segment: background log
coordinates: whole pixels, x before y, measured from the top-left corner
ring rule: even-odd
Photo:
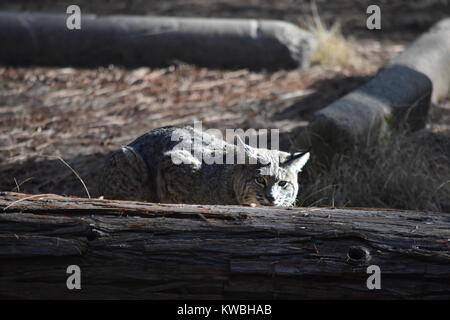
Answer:
[[[153,67],[170,65],[177,61],[201,66],[217,68],[235,68],[270,69],[307,67],[316,41],[311,33],[287,22],[270,20],[157,17],[141,16],[100,16],[81,14],[81,29],[69,30],[66,25],[67,15],[50,14],[4,13],[0,12],[0,42],[2,46],[0,53],[0,63],[8,65],[12,64],[27,65],[31,64],[68,66],[106,66],[114,64],[130,67],[146,66]]]
[[[439,298],[450,299],[450,214],[391,210],[328,208],[300,208],[290,209],[258,207],[186,205],[159,204],[60,197],[56,195],[32,196],[15,193],[0,193],[0,298],[140,298],[144,299],[301,298]],[[78,265],[81,269],[81,290],[68,290],[66,285],[68,265]],[[381,270],[381,290],[367,290],[368,265],[378,265]]]

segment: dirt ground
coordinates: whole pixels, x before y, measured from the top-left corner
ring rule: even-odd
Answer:
[[[130,142],[140,135],[155,127],[201,121],[205,127],[226,128],[280,128],[283,135],[282,148],[289,149],[289,132],[294,128],[306,126],[311,114],[369,79],[385,61],[402,50],[407,43],[447,13],[448,1],[431,1],[404,2],[380,1],[383,15],[383,31],[375,34],[365,29],[365,2],[361,1],[317,1],[319,9],[325,20],[330,22],[338,18],[342,21],[345,34],[356,38],[355,45],[364,62],[360,67],[315,66],[311,69],[269,72],[251,72],[247,70],[211,70],[182,64],[160,69],[141,68],[129,70],[114,66],[107,68],[85,69],[37,67],[28,68],[0,66],[0,191],[16,190],[32,193],[54,193],[79,196],[86,196],[83,185],[63,160],[77,172],[86,184],[92,196],[97,196],[96,182],[102,162],[111,151]],[[310,15],[309,3],[290,0],[276,1],[211,1],[207,0],[171,1],[78,1],[87,12],[99,14],[118,13],[191,16],[215,16],[283,19],[301,24],[301,20]],[[439,143],[447,143],[450,135],[450,97],[431,108],[427,129],[438,137]],[[71,1],[21,1],[0,2],[0,10],[45,11],[58,12]]]
[[[205,127],[226,128],[281,128],[283,133],[297,126],[305,126],[308,113],[325,105],[364,81],[369,73],[360,73],[332,68],[316,68],[306,71],[282,71],[271,73],[256,73],[245,70],[233,71],[208,70],[186,65],[162,69],[146,69],[126,70],[115,67],[92,70],[41,68],[0,68],[0,190],[16,190],[16,182],[21,185],[19,190],[34,193],[54,192],[82,196],[84,192],[81,184],[70,170],[57,157],[63,158],[78,172],[94,195],[98,167],[108,152],[128,143],[147,131],[157,127],[201,121]],[[300,112],[293,111],[303,108],[305,116]],[[345,86],[339,85],[342,80],[346,82]],[[300,100],[306,101],[297,108]]]

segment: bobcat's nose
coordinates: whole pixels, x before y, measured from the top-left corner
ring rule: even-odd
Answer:
[[[272,203],[273,203],[275,202],[275,198],[272,196],[268,195],[267,197],[266,195],[267,200]]]

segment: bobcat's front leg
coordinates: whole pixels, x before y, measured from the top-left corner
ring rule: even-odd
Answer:
[[[150,194],[149,187],[150,185],[148,169],[145,163],[139,154],[135,152],[133,148],[128,146],[121,148],[113,153],[105,164],[104,170],[99,185],[99,191],[100,195],[108,199],[146,201],[157,201],[156,195]]]
[[[157,172],[157,190],[160,201],[164,203],[200,203],[198,197],[202,194],[198,192],[199,185],[196,176],[201,166],[201,162],[187,151],[183,150],[175,150],[166,153],[160,163]]]

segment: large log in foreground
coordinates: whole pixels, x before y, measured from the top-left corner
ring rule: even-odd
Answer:
[[[182,205],[157,204],[93,199],[67,198],[54,195],[32,196],[15,193],[0,193],[0,298],[143,298],[147,299],[278,298],[450,298],[450,214],[367,209],[298,208],[292,209],[257,207]],[[78,265],[81,270],[81,289],[69,290],[66,285],[68,265]],[[378,265],[381,271],[381,289],[368,290],[367,283],[369,265]]]

